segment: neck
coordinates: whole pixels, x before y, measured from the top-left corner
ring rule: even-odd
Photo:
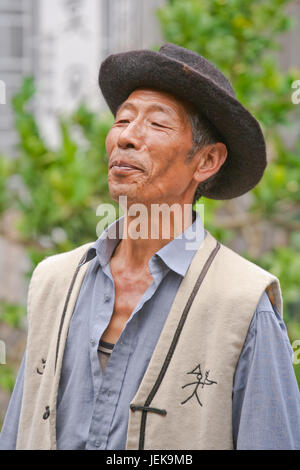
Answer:
[[[191,204],[186,204],[183,209],[179,204],[171,211],[167,205],[160,211],[155,208],[149,211],[138,211],[138,216],[132,215],[129,207],[124,217],[123,235],[121,241],[118,245],[113,256],[119,259],[124,267],[133,269],[142,267],[147,265],[151,257],[166,244],[181,234],[192,224],[196,214],[193,212]]]

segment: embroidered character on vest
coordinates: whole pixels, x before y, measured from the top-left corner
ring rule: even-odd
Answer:
[[[187,385],[182,386],[182,389],[188,386],[192,385],[196,385],[194,390],[192,394],[185,400],[181,402],[182,406],[184,404],[195,395],[196,398],[201,407],[202,406],[203,406],[199,398],[198,393],[198,388],[201,384],[203,389],[204,385],[208,385],[217,384],[217,382],[213,380],[208,380],[208,376],[210,372],[209,370],[205,372],[205,377],[203,381],[202,382],[203,375],[201,371],[201,366],[199,363],[192,371],[187,373],[188,374],[195,374],[197,377],[197,381],[191,383],[185,384]]]

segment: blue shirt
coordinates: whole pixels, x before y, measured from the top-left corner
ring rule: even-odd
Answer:
[[[122,222],[122,218],[111,225],[89,250],[90,256],[94,255],[82,284],[71,321],[64,355],[57,404],[57,449],[125,449],[129,412],[129,404],[136,393],[147,367],[179,286],[204,236],[203,226],[198,215],[196,221],[179,237],[165,245],[148,261],[149,268],[154,280],[136,306],[116,343],[103,375],[99,363],[97,351],[99,340],[108,325],[113,311],[115,290],[110,268],[110,259],[119,240],[104,236],[106,232],[112,231]],[[233,437],[236,449],[300,449],[300,396],[292,364],[292,352],[284,323],[273,307],[265,293],[260,300],[251,322],[246,340],[235,373],[233,392]],[[24,358],[6,416],[0,441],[0,448],[6,449],[15,448],[17,429],[21,403],[24,369]],[[186,242],[192,243],[193,237],[197,240],[192,249],[186,251]]]

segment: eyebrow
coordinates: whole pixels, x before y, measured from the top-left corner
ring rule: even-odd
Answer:
[[[176,114],[169,106],[163,105],[156,103],[154,103],[147,108],[148,111],[159,111],[167,114],[171,116],[171,117],[175,117],[175,113]],[[116,113],[117,114],[119,110],[124,109],[136,109],[136,106],[132,103],[127,103],[125,102],[118,106]]]

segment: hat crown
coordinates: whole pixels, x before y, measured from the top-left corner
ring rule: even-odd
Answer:
[[[180,46],[171,43],[167,43],[159,49],[159,53],[171,58],[179,61],[185,64],[205,76],[209,79],[214,81],[214,83],[225,90],[233,97],[235,97],[235,93],[228,79],[210,62],[198,53],[192,51]]]

